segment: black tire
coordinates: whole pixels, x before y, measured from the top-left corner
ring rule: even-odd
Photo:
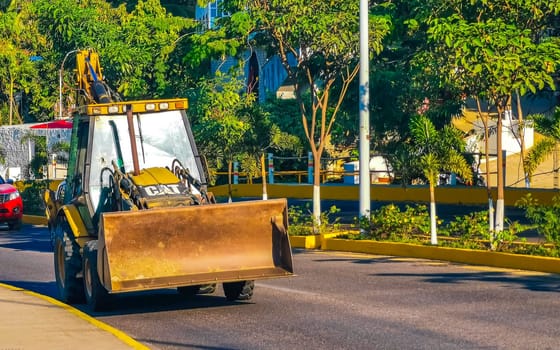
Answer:
[[[216,288],[216,284],[208,284],[206,285],[199,285],[180,287],[177,288],[178,292],[183,295],[191,297],[196,295],[203,294],[210,294],[214,293]]]
[[[70,303],[84,303],[84,294],[82,278],[77,277],[82,270],[82,259],[80,253],[80,248],[74,239],[67,222],[65,218],[60,218],[56,228],[54,243],[54,264],[56,283],[60,298],[63,302]]]
[[[242,281],[238,282],[223,283],[223,287],[226,298],[228,301],[243,300],[250,300],[253,295],[254,285],[254,281]]]
[[[93,311],[100,311],[107,310],[110,305],[110,296],[107,290],[103,286],[99,278],[97,266],[98,257],[97,259],[98,250],[97,246],[98,240],[91,240],[85,246],[83,252],[83,260],[84,278],[83,278],[85,298],[88,305]]]
[[[14,230],[19,231],[21,229],[22,221],[21,219],[17,219],[17,220],[9,222],[8,225],[9,230]]]

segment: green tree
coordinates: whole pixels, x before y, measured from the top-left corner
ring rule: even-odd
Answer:
[[[210,165],[217,170],[225,163],[228,169],[228,181],[231,197],[231,183],[232,163],[240,159],[242,170],[250,176],[263,176],[263,185],[266,178],[262,174],[264,167],[261,161],[263,154],[269,149],[281,150],[286,149],[294,149],[299,144],[297,139],[281,130],[270,120],[269,115],[256,103],[254,94],[247,93],[243,82],[240,78],[240,71],[233,70],[229,76],[218,71],[214,78],[201,81],[195,104],[195,114],[193,118],[193,129],[199,145],[206,155],[211,155]]]
[[[453,117],[459,114],[464,103],[460,91],[439,73],[437,62],[423,54],[429,52],[432,46],[428,41],[426,24],[433,6],[443,6],[442,1],[409,0],[394,0],[374,9],[378,13],[391,17],[391,30],[384,40],[385,48],[379,55],[372,58],[370,65],[370,113],[371,119],[372,149],[385,153],[393,153],[409,135],[408,122],[421,110],[439,129],[449,123]],[[349,94],[355,93],[357,89],[351,88]],[[346,104],[357,103],[347,99]]]
[[[249,130],[251,126],[248,122],[249,117],[244,112],[254,104],[254,94],[241,94],[243,82],[236,77],[229,77],[217,71],[215,78],[206,80],[200,82],[198,95],[195,108],[196,113],[193,122],[193,130],[199,145],[207,156],[212,155],[209,165],[217,169],[221,168],[223,163],[227,164],[228,174],[229,195],[231,201],[231,181],[232,165],[237,155],[244,153],[245,147],[245,135]]]
[[[4,9],[0,9],[0,108],[1,122],[11,125],[15,122],[23,123],[23,117],[18,111],[18,107],[23,107],[23,96],[30,96],[34,91],[37,102],[41,103],[40,85],[41,79],[39,72],[39,63],[33,61],[31,57],[39,58],[46,45],[44,37],[38,33],[37,27],[33,21],[29,9],[30,1],[10,1],[8,6]],[[22,97],[18,106],[15,100],[16,93]]]
[[[193,31],[197,24],[194,20],[175,16],[168,13],[158,0],[145,0],[138,2],[134,10],[121,22],[122,34],[121,39],[129,50],[126,56],[114,56],[121,66],[133,73],[128,75],[126,80],[120,80],[118,90],[126,96],[157,97],[164,96],[168,93],[175,93],[168,89],[169,68],[167,60],[176,47],[176,42],[182,35]],[[111,53],[116,48],[113,47],[105,52],[109,62],[113,62]],[[172,74],[178,74],[175,70]],[[181,75],[175,78],[180,79]]]
[[[557,107],[553,116],[549,118],[543,115],[535,115],[533,118],[535,125],[535,129],[546,137],[536,142],[530,150],[524,160],[524,166],[529,180],[531,180],[537,167],[552,153],[558,151],[558,144],[560,141],[560,108]],[[557,176],[557,164],[554,165],[555,176]]]
[[[340,107],[348,89],[359,71],[358,57],[359,49],[359,4],[354,1],[327,1],[313,0],[309,1],[285,0],[272,2],[264,1],[226,1],[223,8],[232,14],[219,23],[219,30],[225,31],[228,38],[241,37],[242,41],[265,48],[272,54],[278,55],[288,75],[288,79],[294,82],[297,102],[300,107],[299,118],[314,159],[313,210],[314,221],[319,228],[321,211],[320,207],[321,157],[332,132]],[[389,20],[385,17],[371,15],[370,20],[370,41],[373,54],[382,51],[382,40],[389,30]],[[340,83],[340,92],[336,95],[332,95],[336,83]],[[309,92],[310,101],[304,101],[305,92]]]
[[[449,124],[440,130],[437,130],[431,120],[427,117],[423,115],[419,115],[411,120],[410,125],[411,138],[410,142],[412,151],[411,158],[417,159],[417,165],[421,170],[429,184],[430,200],[431,244],[437,245],[437,234],[435,188],[439,181],[439,174],[443,172],[449,172],[454,173],[461,177],[464,181],[468,182],[472,181],[472,171],[468,163],[461,152],[464,152],[465,145],[460,131]]]
[[[64,163],[68,162],[69,159],[70,145],[68,142],[58,142],[54,144],[50,150],[50,153],[56,155],[56,158],[57,162],[61,162]]]
[[[502,121],[512,94],[517,91],[523,96],[527,91],[535,92],[548,86],[554,89],[554,82],[551,75],[556,71],[556,65],[560,58],[560,47],[553,41],[535,37],[533,32],[517,22],[520,18],[529,19],[533,15],[542,11],[557,13],[560,9],[560,3],[556,2],[552,3],[539,0],[525,1],[511,1],[473,1],[468,4],[456,0],[442,10],[439,6],[428,22],[428,33],[430,41],[433,45],[432,57],[438,62],[439,71],[451,81],[455,81],[469,95],[489,99],[499,113],[496,121],[497,145],[497,163],[502,164]],[[504,187],[502,167],[498,166],[497,183],[497,191],[495,231],[503,231],[504,215]],[[516,17],[516,21],[512,21],[511,16],[512,8],[523,9],[523,16]]]
[[[32,173],[35,178],[40,179],[47,175],[43,173],[43,168],[48,162],[48,156],[47,149],[46,138],[41,136],[35,135],[28,131],[21,139],[21,143],[24,144],[28,143],[30,140],[34,145],[34,149],[35,155],[30,161],[29,165],[29,169]]]
[[[58,62],[62,62],[64,56],[73,50],[78,49],[94,48],[100,55],[106,79],[114,89],[125,97],[135,98],[148,97],[161,97],[174,92],[169,87],[169,77],[174,76],[174,79],[181,80],[188,71],[170,71],[167,61],[170,55],[176,47],[176,42],[181,35],[191,31],[197,25],[195,20],[169,15],[158,0],[140,0],[130,13],[124,4],[114,8],[107,1],[97,0],[77,3],[69,0],[56,0],[52,1],[38,0],[34,4],[39,23],[50,38],[58,55]],[[67,86],[73,86],[75,77],[67,81]]]
[[[258,104],[254,104],[247,109],[248,122],[252,126],[245,135],[244,143],[249,157],[245,157],[245,162],[241,162],[243,171],[251,176],[262,177],[263,184],[266,181],[264,161],[264,156],[266,152],[274,151],[275,152],[295,152],[300,151],[302,147],[300,139],[295,135],[280,129],[280,123],[275,122],[270,113],[262,106]],[[251,168],[259,172],[250,171]]]

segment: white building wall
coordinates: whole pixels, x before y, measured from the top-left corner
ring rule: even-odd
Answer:
[[[511,117],[511,113],[506,113],[506,117],[503,119],[502,138],[502,150],[506,151],[509,154],[519,153],[521,149],[520,142],[518,137],[519,133],[519,122]],[[490,154],[497,154],[497,120],[489,120],[489,139],[488,146]],[[530,120],[525,122],[524,134],[525,148],[528,149],[534,145],[534,129],[533,124]],[[474,122],[474,130],[479,140],[481,140],[478,148],[482,151],[484,151],[484,127],[482,121],[478,120]]]

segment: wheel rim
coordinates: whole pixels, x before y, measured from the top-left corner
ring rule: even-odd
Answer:
[[[56,255],[57,261],[57,265],[58,277],[60,285],[64,288],[65,282],[65,268],[64,263],[65,259],[64,254],[64,250],[62,246],[62,243],[59,242],[57,246],[57,257]]]
[[[83,266],[84,272],[85,291],[88,298],[91,298],[92,294],[92,280],[90,268],[90,263],[89,259],[86,258]]]

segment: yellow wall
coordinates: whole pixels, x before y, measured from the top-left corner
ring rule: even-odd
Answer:
[[[371,185],[370,190],[371,201],[394,202],[429,202],[429,190],[427,186],[410,186],[406,188],[393,185]],[[486,187],[444,186],[436,188],[436,202],[446,204],[483,205],[488,203]],[[273,184],[267,186],[267,193],[269,198],[283,198],[312,199],[312,185],[302,184]],[[559,194],[559,190],[545,189],[506,188],[504,192],[504,201],[506,206],[514,206],[517,200],[529,193],[542,204],[550,204],[554,196]],[[325,200],[359,200],[359,185],[321,185],[321,198]],[[232,186],[232,197],[262,197],[262,184],[239,184]],[[228,197],[228,185],[222,185],[209,188],[216,196]],[[496,199],[496,190],[494,189],[492,198]]]

